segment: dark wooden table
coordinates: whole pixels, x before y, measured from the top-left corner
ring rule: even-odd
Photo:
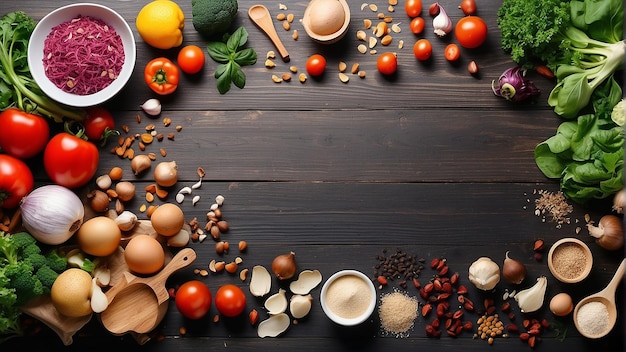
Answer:
[[[241,266],[270,265],[273,256],[295,250],[299,270],[319,269],[325,279],[340,269],[357,269],[371,276],[378,254],[399,248],[426,260],[443,257],[470,290],[468,296],[480,306],[485,297],[494,297],[499,307],[504,291],[517,289],[501,281],[494,293],[481,293],[467,280],[468,265],[482,255],[501,263],[507,251],[527,265],[528,277],[520,287],[530,287],[541,274],[548,277],[547,301],[558,292],[569,292],[576,302],[608,284],[624,253],[610,253],[597,246],[584,228],[585,214],[595,221],[610,211],[610,202],[597,202],[587,208],[574,204],[571,223],[561,227],[534,214],[535,190],[558,191],[558,182],[544,178],[532,158],[535,145],[553,135],[560,121],[545,102],[553,83],[530,71],[528,75],[543,92],[535,104],[514,105],[492,95],[490,83],[514,63],[500,48],[500,34],[495,19],[500,0],[478,0],[479,15],[488,22],[489,40],[477,50],[464,50],[459,64],[446,63],[441,52],[453,36],[438,40],[432,32],[426,4],[422,14],[428,20],[424,37],[432,40],[434,52],[432,60],[423,64],[413,58],[412,47],[417,37],[410,32],[401,1],[392,16],[402,29],[388,48],[377,45],[376,50],[398,52],[398,75],[385,79],[375,69],[376,56],[358,53],[356,34],[365,18],[376,20],[376,13],[351,0],[352,22],[346,38],[331,47],[311,42],[300,23],[307,1],[283,1],[296,18],[291,27],[300,33],[297,41],[275,21],[278,33],[292,56],[289,65],[277,59],[275,69],[264,67],[265,53],[276,48],[248,18],[247,11],[254,1],[241,0],[235,27],[244,26],[249,33],[249,44],[260,56],[256,65],[244,67],[247,86],[219,95],[213,75],[216,65],[208,56],[202,74],[184,77],[176,94],[162,98],[163,114],[152,120],[138,108],[148,98],[156,97],[143,82],[143,66],[157,55],[175,59],[176,49],[162,51],[149,47],[140,38],[133,24],[137,14],[146,1],[96,1],[117,10],[132,26],[137,42],[137,68],[123,92],[106,105],[115,115],[118,125],[128,125],[132,134],[141,132],[151,122],[163,133],[175,132],[175,139],[149,145],[146,152],[165,148],[168,156],[158,160],[177,160],[181,176],[176,187],[189,186],[197,181],[196,168],[202,167],[207,173],[202,187],[194,192],[202,197],[195,207],[187,199],[182,205],[186,218],[203,221],[215,196],[222,194],[226,199],[222,209],[231,230],[222,237],[233,245],[244,239],[250,246]],[[356,351],[409,350],[450,351],[527,351],[531,349],[514,334],[508,339],[498,339],[492,346],[466,332],[457,337],[427,338],[424,327],[431,319],[418,317],[408,339],[382,336],[377,312],[359,328],[340,328],[324,315],[319,304],[320,285],[313,291],[314,305],[311,314],[278,338],[259,338],[245,317],[213,323],[214,305],[205,320],[186,322],[171,303],[167,316],[148,342],[140,346],[130,335],[112,336],[95,318],[75,335],[73,344],[67,347],[47,328],[35,336],[14,339],[0,346],[3,351],[30,349],[83,351],[89,348],[116,350],[186,351],[228,349],[239,351],[352,350]],[[578,237],[589,245],[594,255],[594,268],[584,283],[569,285],[554,280],[545,261],[534,260],[533,240],[543,238],[547,247],[562,237]],[[548,351],[624,350],[623,287],[618,288],[619,317],[616,327],[605,339],[591,340],[579,336],[570,317],[556,318],[545,306],[532,317],[544,318],[567,329],[565,340],[557,339],[555,328],[544,333],[535,350]],[[211,239],[189,245],[199,253],[193,266],[170,277],[168,288],[193,278],[205,281],[214,293],[221,284],[234,283],[248,291],[248,284],[227,273],[213,274],[203,278],[194,274],[192,268],[206,268],[211,259],[219,259]],[[303,72],[308,55],[321,52],[328,59],[327,73],[320,79],[273,83],[270,75],[287,72],[292,64]],[[121,165],[126,179],[135,182],[139,191],[152,181],[150,176],[134,178],[129,162],[111,154],[112,144],[101,150],[99,174]],[[2,11],[23,10],[37,20],[56,8],[71,2],[26,0],[2,4]],[[207,45],[191,25],[191,1],[178,1],[185,14],[184,44]],[[357,63],[368,73],[364,80],[352,75],[346,85],[338,80],[338,62]],[[461,16],[457,0],[441,2],[455,23]],[[248,295],[247,310],[256,309],[266,318],[261,301]],[[465,70],[469,60],[477,61],[481,71],[475,78]],[[145,203],[142,191],[129,207],[143,218],[138,208]],[[262,1],[276,16],[280,1]],[[398,282],[391,281],[380,293],[398,288]],[[424,283],[433,273],[428,267],[421,274]],[[465,318],[476,323],[477,313],[466,313]],[[172,126],[163,128],[164,117],[172,118]],[[372,1],[385,11],[386,0]],[[524,317],[513,302],[519,324]],[[418,291],[409,285],[407,293],[418,297]],[[239,254],[236,250],[225,255],[226,261]],[[405,43],[401,50],[397,46],[400,39]],[[166,201],[174,202],[173,193]]]

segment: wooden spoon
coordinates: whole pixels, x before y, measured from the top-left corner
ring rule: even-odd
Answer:
[[[169,295],[165,286],[166,281],[170,275],[176,271],[188,266],[197,258],[194,250],[190,248],[184,248],[176,254],[168,264],[158,273],[150,277],[138,277],[128,272],[124,273],[126,278],[106,292],[110,305],[101,313],[100,318],[103,324],[111,333],[122,334],[133,331],[140,334],[149,332],[157,326],[165,315],[169,301]]]
[[[269,11],[265,6],[258,4],[259,5],[254,5],[249,9],[248,14],[250,18],[270,39],[278,50],[281,57],[284,62],[290,62],[289,54],[278,36],[276,31]]]
[[[616,324],[617,312],[615,300],[615,295],[617,287],[622,280],[623,279],[626,265],[626,259],[623,259],[614,276],[605,289],[597,293],[582,299],[575,307],[573,315],[576,328],[583,336],[594,339],[600,338],[608,334]],[[608,316],[609,322],[605,330],[597,334],[592,334],[584,330],[579,326],[577,317],[580,307],[591,302],[600,302],[605,305],[608,311]]]

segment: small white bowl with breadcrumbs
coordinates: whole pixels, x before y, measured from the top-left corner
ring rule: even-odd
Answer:
[[[361,272],[356,270],[342,270],[329,277],[322,287],[320,297],[320,302],[323,310],[329,319],[338,324],[344,326],[353,326],[361,324],[371,316],[375,308],[377,300],[376,290],[371,279]]]
[[[37,23],[29,42],[27,58],[31,74],[43,93],[60,103],[76,107],[88,107],[103,103],[115,96],[126,84],[132,75],[136,59],[136,48],[133,33],[127,22],[117,12],[106,6],[90,3],[77,3],[58,8],[46,15]]]

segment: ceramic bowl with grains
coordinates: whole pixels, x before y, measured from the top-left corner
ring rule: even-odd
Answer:
[[[552,245],[548,254],[548,266],[553,276],[560,281],[566,283],[576,283],[585,279],[590,273],[593,263],[593,256],[588,246],[583,242],[575,238],[563,238]]]
[[[342,270],[332,275],[324,284],[321,290],[320,301],[324,313],[334,322],[343,326],[354,326],[362,323],[371,316],[375,308],[377,300],[376,290],[371,280],[364,273],[354,270]]]

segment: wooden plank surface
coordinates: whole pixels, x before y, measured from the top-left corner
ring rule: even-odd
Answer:
[[[375,71],[375,56],[358,53],[356,34],[365,18],[375,19],[376,13],[360,9],[361,2],[349,1],[353,19],[347,36],[335,46],[321,46],[308,39],[300,22],[307,1],[285,1],[301,37],[296,41],[274,21],[292,59],[289,65],[276,60],[276,69],[264,68],[265,53],[276,48],[247,17],[247,10],[255,1],[240,0],[235,27],[244,26],[250,34],[248,45],[256,50],[260,62],[243,68],[247,76],[246,88],[218,94],[213,76],[216,65],[209,57],[200,76],[184,76],[176,94],[161,98],[165,112],[158,118],[148,118],[138,106],[153,95],[143,82],[142,68],[151,58],[162,55],[175,59],[176,49],[160,51],[144,44],[133,26],[137,13],[147,1],[93,1],[114,8],[132,25],[137,43],[137,65],[132,78],[121,94],[105,105],[115,114],[117,124],[129,126],[129,135],[141,132],[152,122],[160,133],[175,133],[175,139],[149,144],[145,152],[167,151],[167,156],[157,160],[176,160],[181,178],[173,191],[197,182],[196,167],[203,167],[207,173],[201,188],[193,192],[202,198],[195,207],[187,199],[182,205],[186,218],[204,220],[215,195],[225,195],[223,212],[231,230],[222,236],[232,244],[245,239],[250,247],[244,255],[231,250],[222,260],[241,255],[247,268],[257,264],[269,266],[274,256],[292,250],[297,253],[298,269],[320,269],[325,279],[340,269],[358,269],[371,276],[378,254],[399,248],[425,259],[446,258],[451,270],[458,272],[470,291],[469,296],[480,306],[485,295],[474,288],[467,279],[467,267],[479,256],[489,256],[501,264],[506,250],[527,265],[529,274],[523,285],[528,288],[542,274],[549,278],[546,300],[559,292],[569,292],[576,301],[605,287],[623,256],[621,251],[610,253],[597,246],[583,228],[586,214],[596,221],[610,210],[610,200],[595,202],[588,207],[574,205],[570,223],[558,228],[555,223],[535,215],[536,190],[558,191],[558,182],[544,178],[532,158],[535,145],[553,135],[560,122],[545,102],[553,82],[528,72],[543,94],[535,104],[514,105],[492,95],[490,82],[513,64],[499,46],[500,34],[495,19],[500,0],[478,0],[479,15],[488,23],[489,39],[480,49],[463,50],[461,63],[453,66],[443,59],[443,48],[455,38],[439,39],[431,32],[426,2],[422,15],[428,20],[424,36],[433,42],[435,53],[430,63],[418,63],[411,52],[416,38],[410,31],[401,1],[392,17],[403,27],[388,50],[398,52],[399,74],[388,79]],[[212,321],[217,312],[214,305],[205,320],[186,322],[171,303],[165,321],[156,329],[152,340],[141,346],[129,335],[111,336],[95,318],[75,336],[73,345],[65,347],[48,328],[33,337],[17,338],[0,345],[0,350],[34,349],[83,351],[101,346],[117,350],[182,351],[225,349],[240,351],[284,351],[324,349],[334,351],[432,350],[437,351],[529,351],[529,347],[517,338],[499,339],[491,346],[466,332],[459,337],[426,338],[424,327],[431,319],[418,317],[408,338],[396,338],[382,335],[377,312],[368,322],[356,328],[340,328],[329,321],[321,311],[318,286],[314,291],[314,306],[311,315],[279,337],[260,339],[245,317]],[[568,286],[552,278],[545,260],[535,261],[532,243],[542,237],[548,246],[563,237],[578,237],[591,246],[595,263],[590,277],[582,283]],[[598,341],[581,338],[569,317],[555,318],[545,306],[536,316],[568,328],[565,340],[557,339],[555,328],[543,334],[537,351],[587,351],[597,348],[624,351],[623,288],[618,288],[619,318],[611,335]],[[270,74],[286,72],[291,64],[303,72],[307,56],[319,52],[328,58],[327,73],[317,81],[272,83]],[[101,151],[99,174],[121,165],[126,179],[135,182],[138,190],[153,182],[151,174],[133,177],[129,162],[110,153],[114,141]],[[2,4],[3,12],[22,10],[37,20],[56,8],[72,2],[27,0]],[[224,272],[202,279],[188,269],[171,276],[169,288],[190,279],[204,280],[214,293],[221,284],[234,283],[247,290],[247,284]],[[185,14],[184,44],[207,45],[191,24],[191,1],[178,1]],[[199,255],[192,268],[206,268],[211,259],[218,259],[211,240],[190,245]],[[352,75],[347,85],[336,79],[338,62],[357,63],[368,73],[364,80]],[[440,1],[455,23],[461,16],[457,1]],[[263,301],[248,295],[247,309],[257,309],[264,319]],[[475,59],[481,70],[477,78],[466,73],[466,64]],[[30,162],[40,182],[47,182],[38,158]],[[500,299],[506,290],[520,289],[503,283],[490,296]],[[145,201],[141,192],[127,207],[136,212]],[[280,2],[263,1],[274,15]],[[434,272],[425,267],[420,279],[425,283]],[[162,126],[163,116],[173,119],[171,127]],[[479,315],[466,312],[466,319],[475,322]],[[393,283],[379,292],[391,292],[399,283]],[[398,39],[406,42],[403,50],[396,47]],[[376,0],[380,8],[386,8],[386,0]],[[407,293],[417,296],[418,291],[408,286]],[[525,317],[517,311],[517,324]],[[188,334],[180,335],[182,325]]]

